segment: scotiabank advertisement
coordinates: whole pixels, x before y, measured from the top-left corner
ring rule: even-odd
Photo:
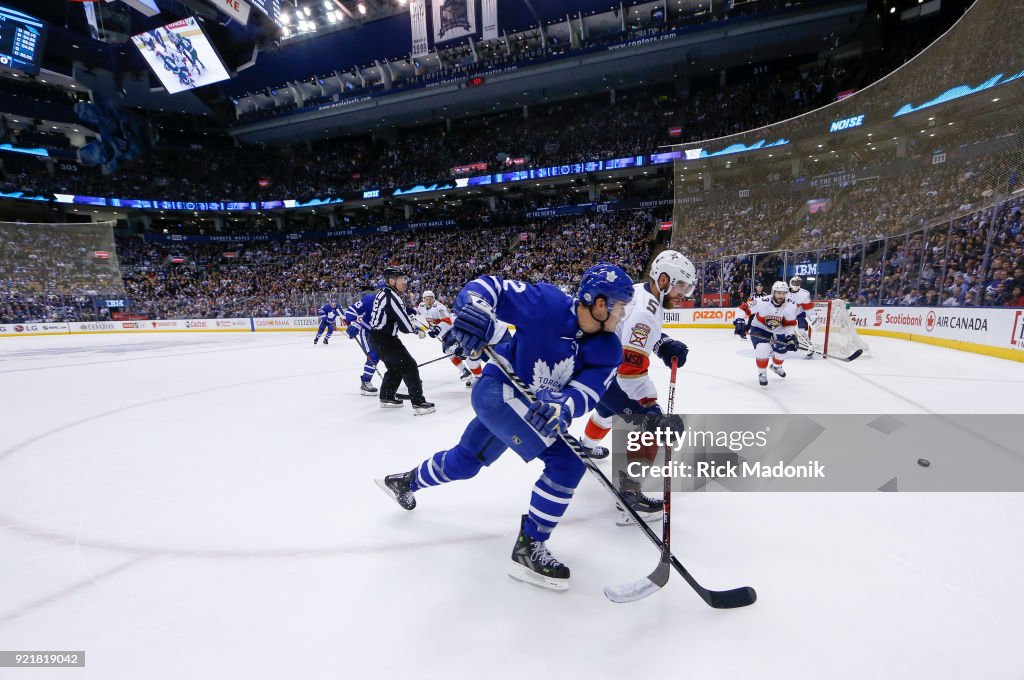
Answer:
[[[908,307],[852,307],[849,312],[858,332],[869,335],[874,331],[885,331],[910,334],[915,336],[973,343],[998,348],[1024,350],[1024,310],[1001,308],[952,308],[940,307],[930,308]]]

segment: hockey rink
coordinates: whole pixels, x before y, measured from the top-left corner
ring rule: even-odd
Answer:
[[[541,464],[526,465],[511,451],[475,479],[417,493],[418,509],[406,513],[376,487],[372,478],[409,469],[428,455],[454,445],[471,415],[468,392],[447,360],[422,368],[426,397],[437,404],[437,413],[415,418],[410,409],[384,410],[357,392],[363,355],[341,332],[324,348],[307,332],[0,338],[0,647],[9,650],[85,650],[85,669],[0,669],[0,678],[175,679],[334,678],[735,678],[1024,678],[1024,592],[1017,586],[1024,561],[1024,494],[1010,493],[692,493],[673,496],[673,550],[695,577],[710,588],[756,587],[760,599],[746,610],[712,611],[675,574],[664,590],[636,604],[612,604],[602,595],[603,586],[637,579],[652,571],[660,555],[636,527],[617,527],[610,495],[587,475],[549,547],[574,573],[568,593],[546,591],[508,578],[509,556]],[[725,330],[670,331],[691,346],[689,362],[680,372],[676,411],[722,413],[1021,413],[1024,364],[897,340],[868,338],[874,357],[852,363],[796,358],[786,362],[789,377],[759,388],[750,345]],[[405,340],[421,362],[441,355],[436,340]],[[664,396],[669,372],[657,362],[655,379]]]

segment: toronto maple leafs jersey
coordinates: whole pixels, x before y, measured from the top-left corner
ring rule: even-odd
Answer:
[[[647,282],[635,285],[633,300],[626,306],[624,319],[618,327],[618,334],[623,347],[623,357],[616,378],[618,384],[629,398],[638,401],[657,398],[657,390],[649,375],[650,357],[656,343],[661,339],[663,314],[660,300],[649,291]]]
[[[340,310],[335,306],[329,303],[327,303],[318,310],[319,321],[334,324],[335,322],[341,314]]]
[[[622,359],[622,346],[618,336],[611,332],[584,334],[579,327],[575,300],[551,284],[533,284],[491,276],[484,276],[468,283],[461,291],[455,303],[456,314],[468,301],[469,294],[477,295],[492,306],[498,320],[517,327],[512,340],[493,346],[496,352],[532,390],[549,389],[562,392],[566,396],[573,418],[581,417],[595,406],[613,379]],[[488,363],[483,374],[511,384],[498,367]],[[499,323],[489,343],[497,342],[505,333]]]
[[[368,321],[369,315],[372,311],[375,293],[371,292],[366,294],[354,303],[344,310],[344,315],[348,325],[354,325],[359,328],[368,328]]]

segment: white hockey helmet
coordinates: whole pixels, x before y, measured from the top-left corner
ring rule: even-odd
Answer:
[[[794,276],[790,279],[789,284],[790,290],[793,292],[797,292],[801,289],[802,285],[802,278],[799,276]]]
[[[656,286],[661,274],[666,274],[669,278],[669,290],[678,285],[683,285],[683,295],[689,297],[693,292],[697,283],[695,268],[692,262],[686,257],[677,251],[671,250],[664,250],[652,261],[650,277]]]
[[[789,291],[787,284],[783,281],[777,281],[772,285],[771,292],[771,297],[774,304],[781,304],[781,302],[776,302],[776,293],[782,293],[782,302],[784,302]]]
[[[429,290],[427,290],[421,295],[424,299],[428,297],[435,299],[437,299],[436,298],[433,292]]]

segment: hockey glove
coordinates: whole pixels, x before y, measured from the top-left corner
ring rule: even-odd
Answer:
[[[438,338],[441,333],[441,329],[440,325],[435,324],[428,329],[427,333],[430,337],[434,338]]]
[[[476,354],[480,352],[494,334],[495,330],[495,319],[491,307],[483,299],[476,296],[469,296],[467,303],[463,305],[459,311],[449,335],[470,354]]]
[[[666,337],[664,337],[657,345],[655,349],[657,356],[662,359],[666,366],[671,367],[673,358],[678,359],[678,366],[681,367],[686,363],[688,352],[688,348],[686,344],[680,341]]]
[[[748,325],[746,319],[738,318],[734,320],[734,333],[744,339],[746,339],[748,331]]]
[[[799,351],[800,345],[798,337],[795,334],[793,335],[786,336],[789,351],[795,352]]]
[[[359,333],[359,329],[353,324],[349,324],[346,328],[345,332],[350,339],[355,339]]]
[[[806,329],[808,326],[806,312],[802,311],[796,317],[798,328],[802,329]]]
[[[790,350],[791,344],[791,339],[794,343],[796,339],[794,335],[788,335],[786,336],[778,336],[774,337],[771,343],[772,351],[777,354],[784,354]]]
[[[537,392],[535,401],[529,405],[529,409],[526,418],[527,422],[544,437],[553,437],[567,430],[572,418],[571,412],[567,403],[568,397],[559,392],[544,389]]]

